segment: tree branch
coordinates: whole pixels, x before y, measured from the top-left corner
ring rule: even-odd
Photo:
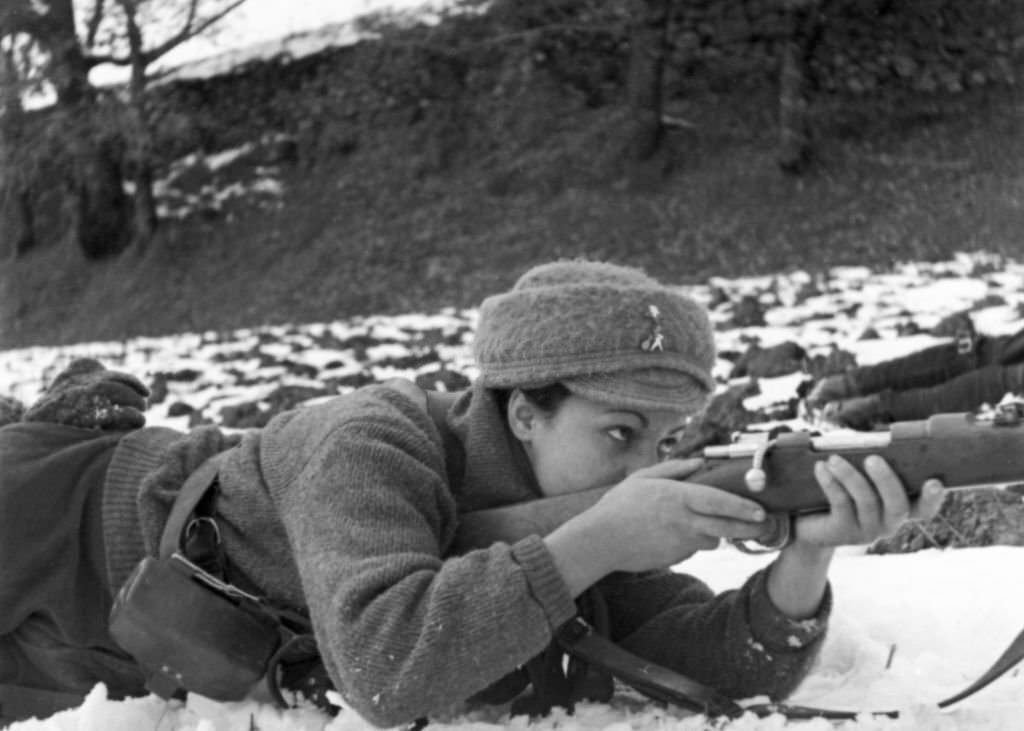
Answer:
[[[145,63],[149,65],[185,41],[202,33],[245,2],[245,0],[235,0],[220,11],[209,17],[204,19],[197,26],[191,27],[196,18],[196,8],[198,0],[193,0],[190,4],[189,15],[187,20],[179,32],[161,44],[143,54]]]
[[[87,30],[85,48],[93,48],[96,38],[105,10],[105,0],[96,0],[93,8],[93,12],[87,24]]]

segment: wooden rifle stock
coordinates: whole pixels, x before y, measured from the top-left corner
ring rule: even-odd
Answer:
[[[755,500],[770,512],[800,514],[826,510],[829,505],[813,474],[814,463],[837,453],[859,467],[868,455],[881,455],[902,479],[909,495],[915,498],[926,479],[937,478],[949,488],[1001,484],[1024,481],[1024,425],[1019,404],[1015,403],[984,417],[973,413],[937,414],[925,420],[893,423],[887,431],[860,433],[842,432],[815,437],[805,432],[788,432],[758,444],[747,442],[704,448],[705,467],[685,480],[722,489]],[[460,515],[455,549],[462,551],[489,546],[496,542],[512,543],[534,533],[543,537],[574,516],[593,506],[611,487],[603,487]],[[757,486],[757,478],[763,478],[763,488],[751,489]]]

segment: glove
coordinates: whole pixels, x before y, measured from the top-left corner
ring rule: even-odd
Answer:
[[[22,420],[26,422],[44,422],[89,429],[123,431],[141,428],[146,422],[142,412],[146,409],[149,390],[142,382],[129,374],[107,370],[95,359],[76,359],[67,366],[50,385],[38,402],[28,409]]]
[[[817,382],[806,398],[807,405],[814,408],[820,408],[830,402],[851,398],[858,395],[855,387],[849,375],[844,373],[824,377]]]

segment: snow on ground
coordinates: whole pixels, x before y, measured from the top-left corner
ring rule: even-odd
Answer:
[[[694,731],[713,727],[726,731],[935,729],[941,731],[1021,729],[1024,712],[1024,672],[1020,668],[951,710],[937,711],[933,703],[956,692],[982,673],[1024,625],[1024,548],[1006,546],[874,556],[849,548],[838,555],[831,573],[836,602],[833,624],[817,666],[790,701],[800,704],[859,710],[905,710],[901,719],[864,716],[852,722],[788,721],[780,716],[714,722],[674,709],[660,709],[625,696],[609,705],[584,704],[572,718],[560,713],[534,723],[489,712],[430,725],[445,731],[520,729],[527,731]],[[326,395],[345,392],[363,382],[401,375],[440,378],[446,370],[474,376],[468,348],[477,313],[447,310],[438,313],[362,318],[328,323],[254,328],[227,333],[190,333],[177,336],[0,352],[0,393],[31,401],[71,358],[88,355],[150,381],[164,380],[168,396],[147,412],[148,423],[187,428],[190,417],[220,421],[227,406],[273,398],[280,387],[326,388]],[[855,354],[860,363],[876,362],[939,341],[926,331],[946,315],[968,309],[980,331],[993,334],[1013,332],[1024,326],[1024,265],[966,253],[944,264],[903,264],[884,274],[851,267],[814,274],[798,272],[735,280],[717,279],[689,291],[712,308],[720,351],[742,352],[753,339],[767,347],[789,339],[821,354],[836,345]],[[195,697],[187,705],[167,704],[153,697],[122,702],[108,701],[99,686],[82,706],[47,719],[14,724],[13,731],[152,729],[156,731],[358,731],[371,728],[349,710],[332,719],[308,710],[280,711],[254,701],[226,705]],[[736,585],[771,558],[725,548],[697,555],[676,569],[695,573],[719,591]],[[761,381],[761,394],[751,398],[750,409],[787,401],[806,376],[797,374]],[[745,294],[756,298],[765,309],[765,326],[734,327],[735,303]],[[725,387],[730,363],[723,358],[715,372]],[[861,339],[870,330],[879,337]]]

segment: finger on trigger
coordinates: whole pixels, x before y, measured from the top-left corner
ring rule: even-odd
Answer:
[[[711,516],[700,516],[692,523],[699,531],[707,535],[728,539],[755,540],[764,536],[766,532],[765,523],[752,523],[739,520],[733,520]]]

